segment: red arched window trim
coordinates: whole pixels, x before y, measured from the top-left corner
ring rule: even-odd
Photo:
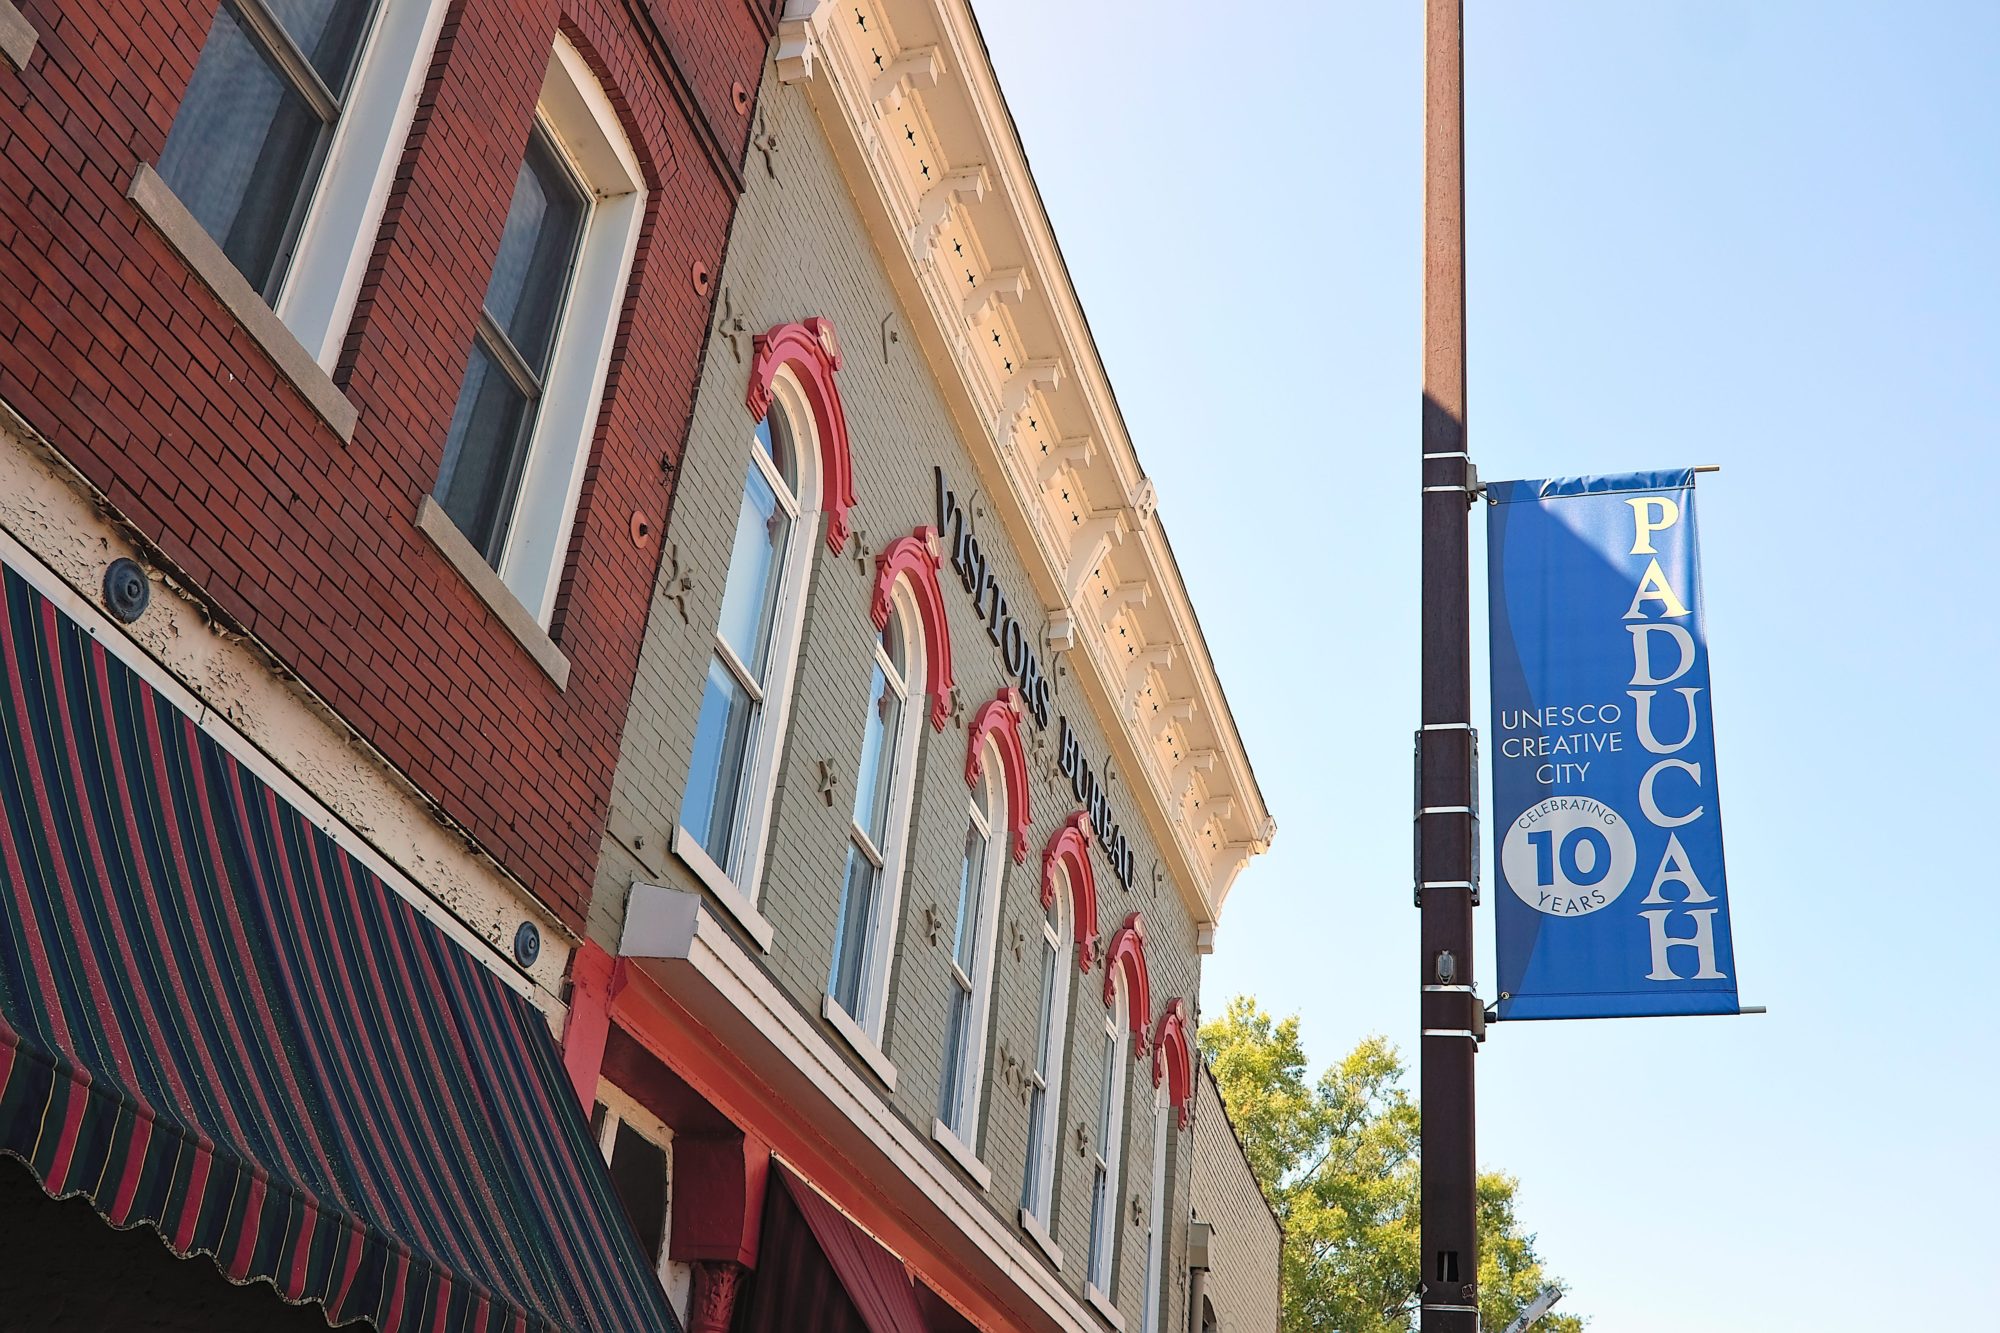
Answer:
[[[922,622],[931,726],[942,733],[950,716],[949,699],[953,684],[948,620],[938,578],[940,563],[940,537],[935,527],[921,526],[912,535],[893,542],[876,557],[877,576],[870,604],[870,616],[878,630],[886,630],[893,610],[893,589],[898,577],[907,578]]]
[[[1144,926],[1140,913],[1132,912],[1113,936],[1106,954],[1104,996],[1107,1007],[1114,1003],[1116,979],[1122,969],[1128,990],[1129,1025],[1133,1034],[1133,1055],[1137,1058],[1147,1053],[1147,1016],[1151,1011],[1149,981],[1145,952]]]
[[[834,375],[842,365],[838,343],[831,321],[815,316],[800,323],[782,324],[755,336],[746,404],[754,421],[762,421],[770,409],[774,377],[781,366],[789,366],[798,379],[814,415],[820,455],[822,505],[829,517],[826,543],[835,554],[842,552],[849,533],[848,510],[857,503],[853,488],[849,438],[843,408]]]
[[[1180,1128],[1186,1129],[1191,1122],[1193,1099],[1193,1064],[1187,1028],[1186,1007],[1183,999],[1176,997],[1168,1002],[1154,1029],[1153,1084],[1157,1088],[1165,1078],[1170,1103],[1178,1107]]]
[[[1089,972],[1099,940],[1094,876],[1088,850],[1092,831],[1088,813],[1079,809],[1066,819],[1048,843],[1043,856],[1041,900],[1045,910],[1053,905],[1056,889],[1056,872],[1059,865],[1065,870],[1071,890],[1074,935],[1078,946],[1079,971]]]
[[[1020,730],[1023,706],[1019,691],[1007,686],[977,711],[970,728],[965,772],[968,786],[976,786],[983,768],[984,742],[991,735],[1000,756],[1007,800],[1013,860],[1024,863],[1027,855],[1027,829],[1030,821],[1029,794],[1025,757]]]

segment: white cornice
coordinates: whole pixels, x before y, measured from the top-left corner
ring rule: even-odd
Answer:
[[[779,77],[805,85],[876,240],[899,291],[932,325],[916,332],[943,385],[962,394],[962,424],[976,424],[982,474],[1006,487],[995,514],[1023,550],[1052,625],[1084,649],[1067,659],[1114,742],[1114,758],[1163,850],[1181,862],[1174,877],[1198,926],[1215,922],[1234,877],[1274,832],[1156,508],[1155,488],[1139,463],[967,0],[790,0],[780,32]],[[1197,771],[1182,758],[1197,752],[1212,758]]]

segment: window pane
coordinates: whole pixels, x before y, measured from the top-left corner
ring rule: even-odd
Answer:
[[[668,1161],[664,1150],[622,1122],[618,1127],[610,1165],[610,1172],[615,1190],[639,1240],[642,1253],[656,1265],[664,1242],[667,1203]]]
[[[484,303],[489,315],[506,333],[521,357],[538,376],[546,371],[576,248],[587,212],[586,202],[539,125],[532,131],[516,184]]]
[[[975,824],[970,824],[967,831],[954,940],[954,958],[967,977],[975,976],[974,964],[977,951],[978,924],[984,891],[983,882],[987,858],[987,839]]]
[[[877,849],[887,854],[885,843],[891,786],[895,776],[895,745],[899,732],[903,700],[891,686],[878,662],[872,674],[870,700],[865,722],[862,749],[856,783],[854,823],[866,833]]]
[[[885,655],[889,660],[896,676],[906,684],[908,679],[907,652],[901,613],[892,613],[888,626],[879,637]]]
[[[1106,1167],[1099,1165],[1094,1170],[1092,1193],[1090,1234],[1088,1257],[1088,1279],[1101,1289],[1103,1283],[1108,1237],[1104,1234],[1108,1220],[1108,1183]]]
[[[774,402],[764,418],[757,423],[754,432],[755,442],[772,464],[774,470],[785,482],[788,490],[796,497],[798,481],[791,433],[782,409]]]
[[[1043,1087],[1032,1088],[1030,1101],[1027,1163],[1020,1206],[1041,1221],[1043,1212],[1039,1186],[1041,1173],[1042,1143],[1047,1095]]]
[[[990,818],[993,810],[991,781],[991,769],[996,761],[993,749],[989,746],[982,754],[981,770],[973,790],[972,799],[974,805],[982,814]]]
[[[761,683],[767,658],[783,556],[791,524],[759,466],[753,461],[747,473],[725,587],[718,633]]]
[[[1055,1016],[1053,1012],[1056,976],[1059,962],[1056,948],[1044,939],[1038,1025],[1039,1034],[1035,1070],[1046,1078],[1051,1064],[1050,1056]]]
[[[254,288],[268,300],[275,296],[295,217],[310,187],[323,125],[312,109],[249,37],[227,5],[218,9],[195,72],[160,159],[157,171]]]
[[[755,707],[723,661],[712,657],[697,723],[692,767],[680,814],[680,823],[726,872],[733,871],[729,856]]]
[[[371,0],[264,0],[270,10],[305,55],[336,99],[342,96],[372,8]]]
[[[971,994],[954,984],[951,994],[950,1007],[945,1034],[945,1063],[941,1091],[939,1117],[963,1142],[965,1135],[963,1125],[963,1092],[967,1074]]]
[[[860,1019],[862,981],[866,969],[870,930],[880,872],[859,848],[850,843],[835,943],[830,989],[833,999],[852,1017]]]
[[[1115,1039],[1107,1032],[1103,1045],[1104,1078],[1100,1091],[1100,1112],[1098,1124],[1099,1153],[1108,1160],[1112,1156],[1110,1140],[1112,1128],[1113,1089],[1117,1076],[1117,1048]]]
[[[521,392],[480,337],[475,337],[466,375],[450,426],[436,496],[448,515],[489,563],[498,566],[510,523],[525,454],[530,400]]]

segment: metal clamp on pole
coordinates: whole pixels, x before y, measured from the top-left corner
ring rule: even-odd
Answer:
[[[1485,490],[1476,467],[1466,452],[1426,452],[1422,461],[1422,493],[1462,493],[1466,498],[1468,505]]]
[[[1470,723],[1425,724],[1415,733],[1413,844],[1414,904],[1421,909],[1425,889],[1469,891],[1472,906],[1480,905],[1479,734]],[[1426,771],[1433,775],[1431,786],[1443,788],[1436,780],[1437,774],[1470,773],[1470,804],[1445,804],[1449,797],[1438,790],[1427,793]],[[1443,836],[1447,850],[1436,865],[1425,864],[1425,819],[1453,820],[1459,826]]]

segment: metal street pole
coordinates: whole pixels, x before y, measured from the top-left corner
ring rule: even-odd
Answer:
[[[1484,1011],[1473,991],[1473,916],[1477,876],[1476,737],[1471,727],[1468,579],[1468,509],[1478,485],[1467,450],[1464,249],[1462,0],[1427,0],[1423,312],[1421,729],[1417,738],[1417,896],[1421,914],[1421,1173],[1422,1333],[1478,1333],[1474,1062]]]

